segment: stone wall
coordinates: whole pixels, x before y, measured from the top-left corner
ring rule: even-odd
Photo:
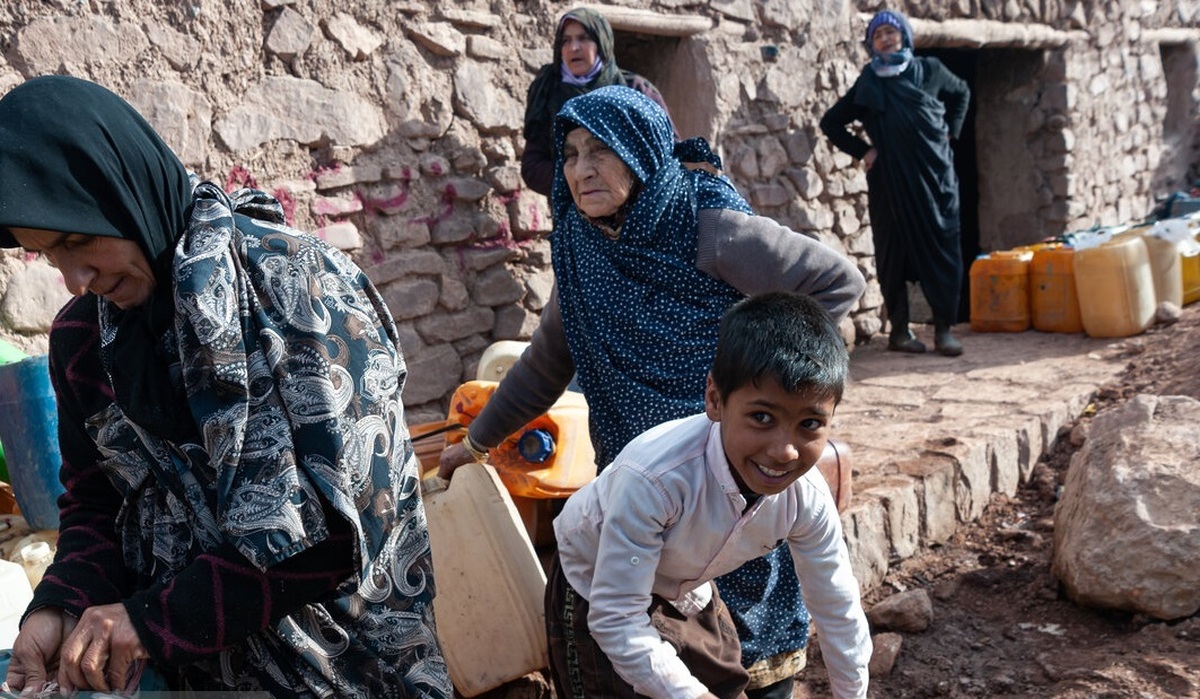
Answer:
[[[544,198],[523,189],[519,174],[524,95],[537,67],[548,61],[555,18],[571,5],[533,0],[402,1],[262,0],[258,5],[222,0],[163,3],[146,0],[7,0],[0,8],[0,91],[38,74],[63,73],[98,80],[133,102],[196,173],[227,186],[253,183],[283,200],[293,223],[351,252],[380,287],[396,318],[412,371],[405,397],[415,422],[442,418],[450,391],[473,374],[481,351],[494,340],[528,338],[549,295],[549,212]],[[919,50],[950,49],[976,65],[981,247],[995,249],[1090,225],[1122,222],[1148,213],[1154,197],[1179,188],[1195,176],[1197,8],[1194,3],[1127,3],[1120,0],[915,0],[900,7],[914,18]],[[865,57],[860,42],[866,20],[883,2],[832,0],[631,0],[610,6],[622,66],[645,74],[661,87],[683,136],[706,135],[724,156],[729,174],[759,212],[814,235],[854,258],[871,281],[875,276],[864,177],[858,163],[832,149],[815,126],[821,114],[853,81]],[[67,293],[44,262],[12,251],[0,256],[0,337],[32,353],[44,351],[49,323]],[[882,328],[879,288],[872,283],[844,332],[863,342]]]

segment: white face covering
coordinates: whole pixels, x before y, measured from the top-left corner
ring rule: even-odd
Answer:
[[[584,76],[575,76],[564,62],[561,67],[561,74],[563,82],[577,86],[584,86],[593,80],[600,72],[604,68],[604,63],[598,55],[592,67]]]
[[[911,62],[913,55],[911,49],[906,47],[897,52],[886,54],[878,54],[873,57],[871,63],[872,70],[880,77],[892,77],[903,72]]]

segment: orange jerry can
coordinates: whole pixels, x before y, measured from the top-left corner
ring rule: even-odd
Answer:
[[[1030,265],[1030,297],[1032,326],[1037,330],[1045,332],[1070,333],[1084,332],[1074,274],[1074,247],[1057,245],[1035,250]]]
[[[1001,251],[979,256],[972,264],[969,272],[970,282],[970,328],[976,332],[1021,332],[1027,330],[1031,324],[1029,265],[1034,253],[1029,249],[1021,250]]]
[[[588,430],[588,409],[583,394],[568,391],[544,414],[531,421],[489,452],[489,462],[496,469],[498,476],[512,495],[531,498],[565,498],[596,476],[595,454]],[[475,380],[462,384],[451,397],[446,424],[457,423],[466,428],[489,401],[499,383],[494,381]],[[447,434],[446,441],[450,444],[460,442],[465,431],[458,430]]]

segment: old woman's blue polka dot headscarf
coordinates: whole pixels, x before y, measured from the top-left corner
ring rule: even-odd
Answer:
[[[734,288],[696,269],[698,209],[727,208],[750,213],[750,207],[725,178],[683,167],[680,157],[720,164],[701,138],[675,145],[670,120],[660,106],[634,89],[612,85],[569,100],[557,116],[554,135],[558,160],[552,198],[556,226],[551,238],[553,263],[566,336],[589,407],[591,434],[601,468],[635,435],[661,422],[702,411],[705,378],[715,351],[717,326],[722,313],[741,296]],[[642,185],[616,240],[609,239],[576,209],[563,174],[563,144],[567,133],[577,127],[584,127],[618,155]]]

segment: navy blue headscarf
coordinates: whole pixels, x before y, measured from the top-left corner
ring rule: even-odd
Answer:
[[[911,27],[904,15],[898,12],[884,10],[877,13],[868,24],[864,41],[864,45],[871,56],[871,68],[881,77],[892,77],[901,73],[912,60],[914,47],[913,34]],[[875,51],[873,43],[873,38],[877,28],[885,25],[893,27],[902,35],[902,47],[899,51],[889,54],[880,54]]]
[[[750,207],[725,178],[683,167],[683,160],[721,165],[702,138],[676,144],[670,120],[661,106],[634,89],[611,85],[568,100],[556,118],[554,132],[557,162],[552,198],[556,228],[551,238],[553,263],[567,341],[589,406],[591,436],[602,468],[637,434],[663,421],[701,412],[705,381],[715,351],[718,321],[726,308],[742,296],[737,290],[697,269],[697,211],[704,208],[726,208],[750,213]],[[567,133],[581,126],[614,151],[629,168],[639,184],[616,240],[610,239],[575,207],[563,171],[563,146]]]

